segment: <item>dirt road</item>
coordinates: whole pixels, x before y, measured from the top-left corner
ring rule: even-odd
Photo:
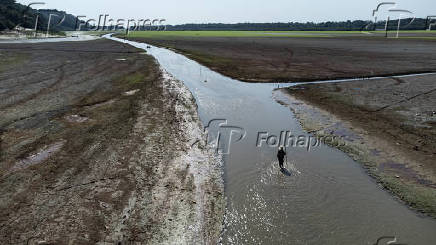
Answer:
[[[214,243],[219,237],[223,215],[223,189],[221,176],[220,159],[206,148],[204,133],[198,119],[195,103],[190,93],[182,84],[160,70],[154,59],[140,50],[108,40],[98,40],[86,42],[33,44],[0,44],[0,125],[1,129],[0,198],[0,237],[2,241],[11,244],[98,244],[126,242],[138,242],[142,244],[163,243]]]

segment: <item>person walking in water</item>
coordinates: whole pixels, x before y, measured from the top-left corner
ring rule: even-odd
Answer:
[[[280,168],[283,169],[284,158],[286,154],[286,153],[283,148],[283,146],[280,146],[280,148],[277,154],[277,156],[279,163]]]

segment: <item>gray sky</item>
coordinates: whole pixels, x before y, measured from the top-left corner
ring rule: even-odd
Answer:
[[[199,23],[216,23],[259,22],[302,22],[311,21],[315,22],[360,19],[367,20],[371,19],[372,10],[383,0],[333,0],[329,1],[323,0],[153,0],[149,1],[139,0],[126,0],[122,1],[106,0],[18,0],[17,2],[24,4],[41,1],[47,3],[42,8],[63,10],[75,15],[85,15],[89,18],[98,19],[99,14],[109,14],[112,19],[124,18],[145,19],[165,18],[168,24]],[[425,17],[429,15],[436,15],[436,0],[385,0],[396,2],[398,9],[406,9],[412,11],[418,17]]]

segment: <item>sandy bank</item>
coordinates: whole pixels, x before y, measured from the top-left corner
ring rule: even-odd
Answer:
[[[336,141],[332,146],[338,146],[343,151],[359,162],[386,188],[412,207],[436,218],[436,151],[436,133],[435,129],[436,117],[434,105],[436,104],[436,88],[434,84],[435,75],[426,76],[401,78],[389,78],[370,81],[359,81],[347,83],[338,83],[303,85],[281,90],[288,95],[287,101],[281,101],[289,106],[307,130],[318,136],[326,136],[331,135],[343,141],[339,145]]]

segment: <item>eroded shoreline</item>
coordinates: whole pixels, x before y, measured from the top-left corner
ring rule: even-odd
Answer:
[[[371,176],[375,177],[384,187],[414,209],[436,217],[435,165],[431,163],[434,156],[434,123],[426,123],[414,122],[414,118],[421,119],[434,110],[431,106],[434,101],[434,86],[429,79],[422,87],[418,80],[435,75],[427,72],[435,70],[433,64],[424,69],[415,62],[408,62],[409,59],[417,60],[426,59],[421,48],[432,43],[424,40],[407,40],[399,41],[375,39],[366,41],[371,44],[371,48],[356,44],[363,43],[361,39],[338,39],[342,46],[330,40],[285,38],[280,39],[262,38],[218,38],[174,37],[173,39],[165,38],[127,38],[130,40],[146,42],[173,50],[230,77],[249,82],[257,82],[308,81],[330,79],[339,79],[343,77],[376,77],[387,74],[406,75],[389,78],[357,79],[347,85],[337,85],[337,81],[329,85],[320,84],[300,85],[292,90],[299,101],[290,105],[305,128],[319,137],[334,135],[336,140],[347,134],[351,139],[341,150],[363,165]],[[358,96],[361,101],[353,105],[353,90],[357,91],[365,89],[366,94]],[[430,101],[421,100],[417,105],[407,103],[421,97],[420,93],[430,96]],[[378,95],[371,97],[370,89],[376,90]],[[316,87],[330,88],[335,94]],[[346,94],[341,95],[342,87],[347,89]],[[311,88],[310,93],[303,93],[307,87]],[[403,104],[404,110],[394,105]],[[427,57],[432,63],[435,57]],[[331,146],[344,145],[336,142]],[[412,74],[424,72],[417,77]],[[286,78],[276,76],[284,73]],[[370,85],[380,83],[379,87]],[[325,60],[330,63],[321,65]],[[394,58],[402,54],[402,58]],[[288,50],[283,55],[283,49]],[[342,55],[345,50],[348,55]],[[385,79],[391,80],[386,84]],[[417,133],[413,132],[417,126]]]
[[[107,40],[98,41],[46,44],[4,44],[21,50],[0,51],[10,62],[1,64],[0,83],[2,87],[1,122],[0,227],[1,240],[11,244],[81,244],[88,243],[101,244],[125,242],[137,242],[143,244],[202,243],[211,244],[218,240],[222,229],[224,206],[221,158],[206,146],[206,138],[197,114],[197,107],[189,90],[181,83],[163,71],[152,57],[135,48]]]
[[[223,237],[224,241],[251,241],[255,243],[262,241],[295,241],[295,243],[312,241],[314,233],[323,237],[315,240],[335,244],[339,241],[348,242],[359,240],[371,243],[382,233],[398,235],[400,240],[408,243],[412,242],[426,244],[433,235],[433,221],[407,209],[405,205],[394,200],[393,196],[384,190],[365,174],[361,166],[341,152],[331,147],[323,146],[310,152],[303,149],[295,149],[291,151],[294,159],[293,163],[298,174],[289,178],[283,177],[280,172],[268,168],[274,166],[269,157],[275,155],[274,150],[266,154],[266,159],[258,156],[258,148],[251,151],[234,151],[233,157],[237,159],[226,163],[226,189],[230,205],[227,214],[236,214],[237,223],[227,220]],[[271,89],[276,86],[257,84],[253,85],[233,80],[215,73],[188,58],[168,50],[152,47],[148,49],[146,44],[126,42],[134,46],[146,49],[175,76],[185,82],[198,100],[199,110],[204,121],[216,118],[217,112],[211,106],[220,105],[219,115],[223,118],[247,118],[238,124],[256,130],[265,126],[272,132],[280,128],[286,129],[290,127],[299,132],[306,134],[288,108],[271,99]],[[277,184],[283,187],[279,190],[259,176],[277,177]],[[235,171],[234,164],[239,164],[251,174],[241,174],[240,168]],[[270,230],[269,224],[277,225],[277,229]],[[236,213],[232,205],[240,205]],[[310,233],[315,225],[319,230]],[[253,169],[252,163],[260,164]],[[263,209],[258,206],[260,199]],[[283,185],[284,181],[291,185]],[[326,224],[331,228],[325,229]],[[206,83],[204,77],[209,78]],[[298,188],[291,184],[298,184]],[[274,223],[270,219],[277,219]],[[336,232],[333,237],[331,231]],[[243,158],[238,160],[238,155]],[[324,217],[319,217],[320,212]],[[254,220],[259,222],[248,222]]]
[[[415,210],[436,217],[436,185],[434,160],[435,135],[434,128],[435,114],[431,107],[432,102],[436,98],[433,93],[435,89],[432,83],[433,75],[399,78],[387,78],[374,81],[357,81],[350,83],[311,84],[297,86],[282,90],[287,96],[287,101],[283,103],[288,105],[300,121],[306,130],[319,137],[333,136],[343,142],[333,142],[331,145],[346,153],[355,160],[361,163],[370,175],[376,179],[382,186]]]

